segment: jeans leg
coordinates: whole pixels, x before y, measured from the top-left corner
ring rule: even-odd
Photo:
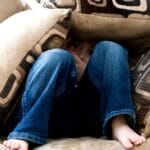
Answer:
[[[128,65],[128,61],[127,52],[125,48],[116,43],[108,41],[103,41],[99,43],[98,43],[95,48],[92,56],[89,62],[87,70],[90,79],[97,89],[100,94],[101,92],[100,107],[100,117],[103,128],[103,131],[104,135],[111,133],[111,127],[109,123],[114,116],[122,114],[125,114],[131,118],[132,126],[135,122],[135,114],[133,105],[131,97],[131,87],[129,70]]]
[[[10,139],[14,138],[27,140],[36,143],[41,144],[45,143],[48,136],[48,132],[49,122],[51,115],[52,104],[53,100],[60,96],[69,86],[74,86],[76,81],[77,75],[74,60],[71,54],[66,51],[58,49],[52,49],[54,50],[47,51],[42,54],[37,60],[34,64],[29,73],[28,78],[26,82],[26,86],[23,94],[21,107],[23,114],[19,114],[23,116],[21,120],[13,131],[9,134],[8,138]]]

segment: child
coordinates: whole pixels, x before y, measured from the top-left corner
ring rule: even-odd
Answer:
[[[28,150],[30,143],[44,144],[49,137],[49,133],[53,133],[61,137],[89,136],[97,136],[104,135],[120,141],[125,149],[131,149],[135,145],[139,145],[145,141],[144,137],[141,136],[134,132],[130,126],[133,126],[135,122],[135,114],[131,98],[130,77],[128,63],[127,52],[125,48],[118,44],[110,41],[102,41],[97,43],[95,47],[86,42],[82,41],[83,42],[74,42],[67,47],[68,51],[61,49],[54,49],[44,52],[37,60],[34,64],[29,73],[22,99],[21,106],[18,111],[18,113],[21,118],[17,125],[9,135],[7,140],[2,143],[11,150]],[[78,98],[72,102],[76,89],[83,89],[81,98],[78,102]],[[94,135],[95,129],[91,128],[95,122],[99,122],[96,124],[101,128]],[[54,119],[54,130],[50,127]],[[56,113],[59,117],[55,119]]]

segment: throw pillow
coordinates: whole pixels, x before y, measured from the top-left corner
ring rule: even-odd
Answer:
[[[137,121],[136,128],[137,126],[137,131],[142,134],[146,137],[150,136],[150,100],[150,50],[148,50],[148,52],[143,55],[142,56],[140,60],[138,61],[136,66],[132,69],[133,85],[133,98],[137,114]]]
[[[14,14],[23,10],[23,6],[22,5],[21,0],[12,0],[14,1],[10,0],[0,0],[0,22],[1,22],[10,16]]]
[[[67,35],[70,25],[69,17],[70,15],[70,10],[66,9],[53,9],[53,10],[41,8],[42,9],[27,10],[16,14],[10,17],[4,21],[0,25],[0,69],[1,67],[0,76],[0,124],[4,124],[7,120],[9,113],[15,105],[17,95],[27,73],[35,59],[43,52],[41,51],[48,49],[48,48],[61,47]]]

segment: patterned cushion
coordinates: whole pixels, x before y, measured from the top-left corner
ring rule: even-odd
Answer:
[[[138,3],[134,0],[130,0],[130,2],[126,2],[125,0],[114,1],[116,0],[103,0],[99,1],[93,0],[79,0],[78,8],[80,8],[79,10],[77,9],[74,11],[82,12],[82,14],[74,13],[73,17],[72,32],[79,38],[94,39],[102,39],[119,40],[130,39],[145,38],[150,36],[150,28],[148,25],[150,21],[149,18],[150,12],[150,8],[148,4],[143,6],[143,2],[145,4],[146,0],[140,0],[142,4],[135,4]],[[135,6],[139,5],[139,7]],[[94,15],[90,15],[92,14],[96,14]],[[148,3],[150,3],[149,0]],[[99,16],[94,16],[97,15]]]
[[[71,33],[79,39],[96,40],[105,39],[110,40],[114,40],[120,42],[126,46],[130,51],[132,56],[138,56],[142,53],[146,51],[145,48],[149,47],[150,28],[149,23],[150,25],[150,1],[146,0],[132,0],[128,1],[124,0],[99,0],[101,1],[93,0],[54,0],[56,1],[50,0],[40,0],[44,7],[55,8],[66,8],[71,7],[74,11],[72,17],[72,22]]]
[[[136,124],[138,132],[143,133],[145,137],[146,137],[150,136],[150,49],[148,52],[143,55],[142,56],[140,60],[138,61],[136,66],[132,69],[133,85],[133,99],[136,107],[137,115],[137,124]]]
[[[149,22],[150,24],[150,19],[146,19],[136,18],[138,19],[132,18],[133,17],[127,19],[122,16],[107,16],[95,14],[84,14],[76,12],[75,11],[72,15],[72,26],[71,31],[73,35],[80,39],[93,40],[105,39],[114,40],[118,40],[116,41],[123,40],[127,40],[143,38],[149,38],[150,36],[150,29]],[[79,25],[80,23],[80,27]],[[144,25],[144,29],[143,27]]]
[[[67,138],[54,140],[50,140],[49,143],[42,146],[40,146],[34,149],[35,150],[47,150],[51,149],[56,150],[124,150],[124,149],[120,143],[116,141],[112,140],[101,139],[97,138],[86,137],[83,137],[79,138]]]
[[[138,13],[147,13],[148,6],[150,2],[147,0],[129,0],[131,1],[123,0],[40,0],[40,3],[44,5],[43,6],[47,7],[56,8],[71,8],[75,11],[81,12],[84,13],[99,13],[116,14],[122,14],[123,16],[127,16],[135,12]]]
[[[35,59],[41,54],[43,50],[56,47],[61,47],[67,35],[70,24],[69,18],[70,10],[66,9],[58,9],[52,10],[41,8],[42,9],[28,10],[24,11],[16,14],[10,17],[2,23],[0,25],[0,65],[1,70],[0,73],[0,124],[6,121],[10,112],[10,107],[12,111],[15,106],[16,99],[18,92],[19,94],[19,89],[23,82],[27,73]]]

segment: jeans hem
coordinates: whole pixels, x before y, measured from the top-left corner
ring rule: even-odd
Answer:
[[[107,129],[110,127],[110,128],[112,127],[108,125],[108,123],[110,120],[112,118],[119,115],[129,115],[130,116],[129,119],[130,117],[129,121],[127,118],[127,123],[130,123],[128,124],[132,126],[130,127],[134,127],[136,118],[135,112],[133,110],[129,109],[123,109],[119,111],[114,111],[110,113],[107,115],[105,121],[104,119],[103,128],[103,135],[108,137],[112,137],[108,135],[111,135],[111,133],[107,133],[112,131]]]
[[[28,133],[20,132],[22,133],[18,132],[12,132],[14,133],[10,133],[8,137],[8,139],[18,139],[27,141],[32,142],[38,144],[45,144],[47,140],[46,138],[42,138],[38,136],[33,135]]]

